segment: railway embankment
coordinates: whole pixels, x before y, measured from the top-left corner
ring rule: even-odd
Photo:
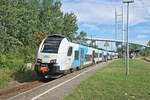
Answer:
[[[126,71],[125,67],[124,60],[117,60],[111,63],[106,67],[99,71],[95,74],[86,80],[84,81],[74,90],[67,96],[63,99],[66,100],[149,100],[150,96],[150,91],[149,93],[150,87],[150,82],[149,78],[150,74],[149,69],[150,71],[150,65],[143,61],[137,60],[133,59],[135,60],[130,60],[130,72],[128,76],[126,76]]]
[[[40,82],[36,79],[38,79],[37,76],[34,71],[34,65],[29,64],[27,67],[27,64],[26,64],[23,66],[18,70],[17,68],[17,70],[8,68],[7,67],[5,68],[0,68],[0,100],[3,99],[7,98],[14,95],[15,94],[17,94],[19,92],[25,91],[31,88],[37,86]],[[30,67],[29,69],[29,65],[31,65]]]
[[[8,68],[6,67],[3,68],[2,66],[0,69],[0,90],[6,89],[11,87],[14,86],[28,82],[34,81],[38,78],[37,77],[34,71],[34,67],[33,69],[34,66],[31,66],[31,67],[29,70],[25,64],[24,66],[19,69],[20,70],[16,69],[18,70]]]

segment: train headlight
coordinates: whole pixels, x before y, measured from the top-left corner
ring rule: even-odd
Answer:
[[[49,62],[55,64],[56,63],[56,59],[53,59]]]
[[[37,63],[41,63],[42,61],[42,59],[37,59]]]

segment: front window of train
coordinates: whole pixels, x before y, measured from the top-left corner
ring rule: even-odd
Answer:
[[[58,49],[60,44],[60,41],[55,41],[57,40],[53,41],[55,40],[51,41],[49,40],[48,42],[43,44],[43,47],[41,52],[44,53],[58,53]]]

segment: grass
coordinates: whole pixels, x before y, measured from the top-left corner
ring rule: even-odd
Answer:
[[[125,66],[123,60],[118,60],[111,63],[106,67],[102,69],[92,76],[86,80],[81,83],[75,90],[66,97],[65,96],[64,100],[149,100],[150,96],[150,65],[138,60],[130,60],[130,72],[129,76],[126,76],[125,73]]]

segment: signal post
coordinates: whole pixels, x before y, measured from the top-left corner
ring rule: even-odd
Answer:
[[[106,41],[104,45],[106,47],[107,55],[108,53],[107,48],[109,45],[108,41],[107,43]],[[108,59],[108,54],[107,56],[107,58],[106,63]]]

